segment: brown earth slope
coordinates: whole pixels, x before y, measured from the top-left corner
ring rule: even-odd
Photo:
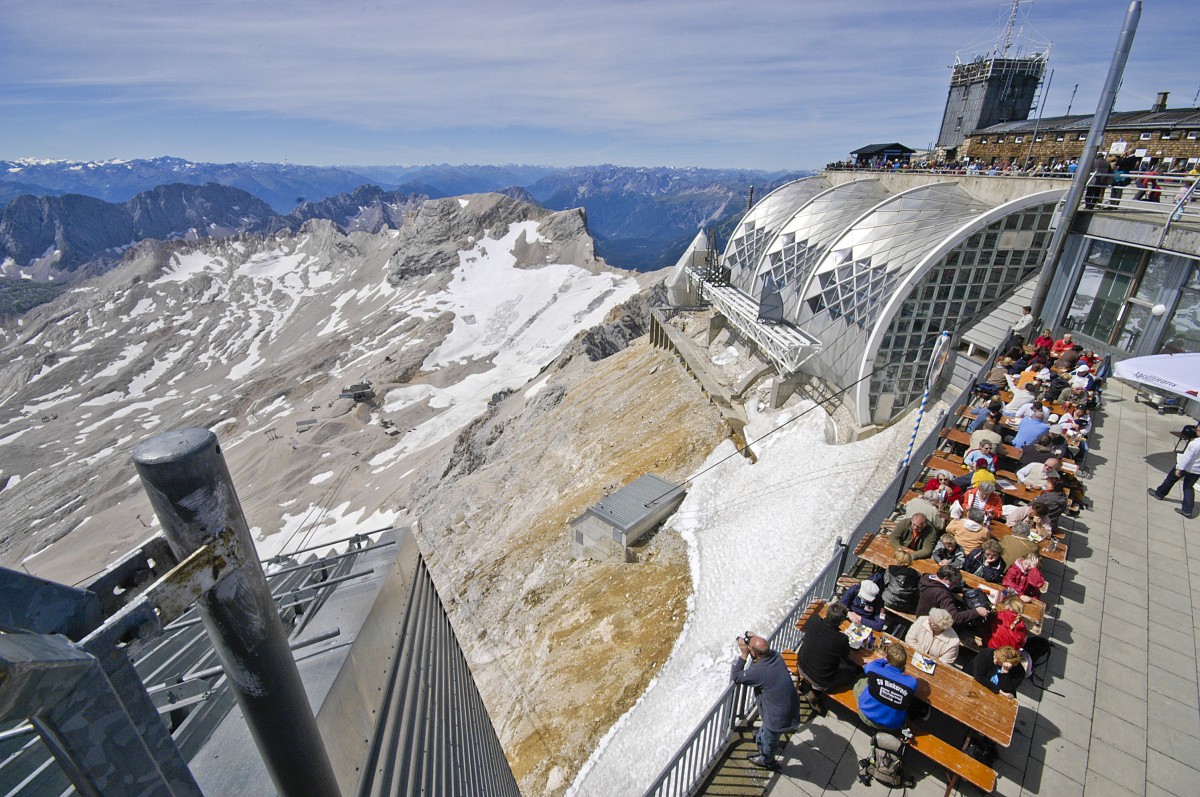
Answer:
[[[637,563],[574,561],[568,539],[568,522],[612,490],[650,472],[681,483],[729,433],[719,415],[671,354],[650,347],[644,335],[627,349],[595,364],[578,357],[533,395],[513,394],[461,436],[444,478],[431,475],[415,489],[409,516],[417,518],[422,544],[524,794],[560,794],[611,724],[631,707],[667,657],[682,626],[691,589],[685,545],[674,531],[655,535],[639,547]]]

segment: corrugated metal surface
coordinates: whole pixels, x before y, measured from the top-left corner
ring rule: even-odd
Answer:
[[[210,641],[193,608],[165,629],[164,635],[139,652],[132,662],[138,676],[154,693],[156,702],[161,703],[169,685],[179,694],[190,694],[187,682],[197,673],[219,665]],[[70,783],[39,737],[32,733],[22,733],[23,721],[0,723],[0,793],[6,797],[56,795],[70,790]],[[190,681],[202,694],[202,699],[181,700],[178,709],[164,716],[185,759],[191,759],[236,704],[225,679],[219,672],[208,677]],[[268,577],[273,593],[278,597],[306,583],[310,570],[292,571],[281,577]],[[294,607],[284,610],[285,626],[295,629],[296,611]],[[353,560],[347,559],[338,563],[335,574],[341,575]]]
[[[683,494],[683,488],[652,474],[645,474],[633,482],[610,495],[588,509],[587,513],[596,515],[614,528],[622,532],[627,532],[659,512],[663,507],[681,499]]]
[[[317,719],[344,795],[446,795],[519,797],[519,789],[426,566],[411,536],[401,541],[397,558]]]

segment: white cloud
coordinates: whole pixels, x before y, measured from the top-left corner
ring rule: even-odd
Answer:
[[[588,148],[629,153],[694,153],[708,164],[760,165],[765,151],[777,166],[815,165],[806,152],[843,152],[868,141],[897,139],[921,146],[937,129],[954,51],[988,43],[999,34],[1006,4],[995,0],[913,0],[900,7],[890,0],[739,3],[725,0],[483,3],[225,2],[170,4],[140,0],[100,4],[48,0],[36,3],[0,2],[1,67],[7,75],[0,102],[25,113],[21,128],[34,124],[50,98],[77,112],[90,105],[236,116],[245,125],[306,121],[319,123],[274,144],[303,147],[324,135],[326,159],[382,162],[362,155],[387,141],[390,152],[423,147],[438,139],[448,148],[527,150],[489,160],[539,162],[534,152],[566,148],[579,164],[614,158],[588,158]],[[1061,114],[1073,83],[1081,83],[1075,109],[1093,109],[1125,8],[1123,1],[1063,0],[1039,3],[1021,20],[1024,30],[1056,41],[1054,65],[1059,72],[1048,109]],[[1195,86],[1170,85],[1186,73],[1187,35],[1198,27],[1200,12],[1191,0],[1164,0],[1146,9],[1119,107],[1147,107],[1155,91],[1174,88],[1178,105]],[[59,121],[63,136],[84,140],[85,126]],[[59,140],[30,132],[29,142]]]

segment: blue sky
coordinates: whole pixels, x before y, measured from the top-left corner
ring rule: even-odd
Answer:
[[[937,136],[953,58],[990,50],[1002,31],[1009,3],[999,0],[585,0],[437,0],[374,2],[247,0],[0,0],[0,158],[36,157],[90,160],[173,155],[199,161],[263,161],[314,164],[524,163],[558,165],[617,164],[789,169],[818,167],[866,144],[895,140],[920,149]],[[1019,26],[1037,49],[1053,41],[1046,115],[1065,114],[1074,84],[1079,84],[1072,112],[1093,112],[1129,0],[1037,0],[1023,3]],[[1146,0],[1117,110],[1148,108],[1158,91],[1171,91],[1171,107],[1193,106],[1200,80],[1195,58],[1200,12],[1198,0]]]

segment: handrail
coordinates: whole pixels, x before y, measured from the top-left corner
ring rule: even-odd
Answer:
[[[665,766],[644,793],[644,797],[688,797],[703,783],[720,760],[735,730],[752,722],[757,714],[749,688],[731,683],[724,691],[680,748]],[[797,649],[802,635],[795,625],[814,598],[830,598],[846,563],[845,552],[854,550],[867,535],[877,532],[882,522],[896,510],[895,498],[910,479],[910,469],[898,470],[844,544],[839,539],[836,552],[768,638],[771,649]],[[948,411],[915,451],[913,462],[922,462],[938,446],[941,430],[957,422],[957,410],[969,400],[975,382],[992,367],[998,354],[1004,349],[1003,345],[996,349],[961,392],[950,402]]]
[[[1200,177],[1188,174],[1162,174],[1155,172],[1132,172],[1124,173],[1130,182],[1118,186],[1113,183],[1114,175],[1110,173],[1100,174],[1093,171],[1086,186],[1093,191],[1093,198],[1090,204],[1085,196],[1085,209],[1110,212],[1114,211],[1144,214],[1165,215],[1164,232],[1172,223],[1185,218],[1193,222],[1200,221]]]

